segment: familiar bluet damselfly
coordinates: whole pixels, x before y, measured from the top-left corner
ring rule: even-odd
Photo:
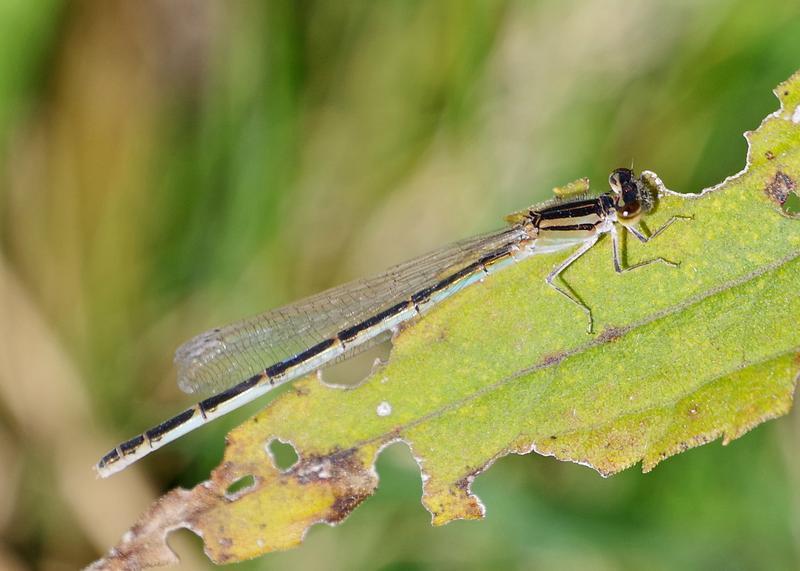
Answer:
[[[640,219],[652,211],[659,194],[653,172],[636,177],[630,169],[619,168],[609,176],[611,191],[594,197],[562,197],[508,216],[508,228],[461,241],[398,265],[377,276],[354,281],[248,319],[198,335],[181,346],[175,354],[179,385],[186,393],[218,391],[174,417],[113,448],[95,466],[100,476],[106,477],[121,470],[146,455],[185,434],[261,396],[273,389],[387,338],[400,326],[466,287],[510,265],[536,254],[577,248],[548,274],[545,281],[557,292],[579,307],[587,316],[589,334],[593,329],[592,311],[569,288],[555,282],[561,273],[597,243],[602,234],[611,234],[614,269],[620,274],[656,262],[674,266],[678,264],[659,257],[623,267],[620,255],[618,224],[642,242],[648,242],[682,217],[673,217],[648,236],[639,228]]]

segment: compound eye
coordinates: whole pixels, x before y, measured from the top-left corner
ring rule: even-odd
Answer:
[[[641,210],[641,203],[637,200],[632,200],[634,201],[627,202],[621,205],[618,209],[618,216],[623,219],[631,219],[636,217],[640,214]]]
[[[609,178],[609,183],[613,191],[617,193],[621,192],[623,187],[628,184],[633,180],[633,173],[630,169],[622,168],[618,168],[613,171]]]

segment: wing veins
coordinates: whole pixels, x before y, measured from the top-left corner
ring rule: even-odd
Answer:
[[[394,304],[409,298],[418,291],[475,261],[487,253],[524,237],[524,230],[515,226],[457,242],[395,266],[375,276],[346,283],[292,303],[196,336],[179,347],[175,355],[179,387],[187,393],[225,390],[272,365],[291,357]]]

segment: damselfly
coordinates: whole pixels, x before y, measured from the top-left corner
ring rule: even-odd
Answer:
[[[351,282],[267,313],[201,334],[181,346],[175,354],[179,385],[185,392],[220,391],[165,422],[115,447],[101,459],[95,468],[103,478],[121,470],[142,457],[202,425],[249,402],[273,389],[389,337],[400,325],[419,316],[457,292],[499,270],[532,255],[578,246],[576,250],[550,272],[545,282],[587,314],[589,334],[593,325],[591,309],[568,288],[555,282],[556,278],[594,245],[603,234],[611,233],[614,269],[620,274],[655,262],[677,265],[659,256],[624,268],[621,262],[617,223],[643,243],[657,236],[680,217],[673,217],[647,237],[638,226],[641,218],[653,210],[658,194],[654,181],[643,175],[637,178],[629,168],[614,170],[609,178],[611,191],[595,197],[560,198],[508,216],[508,228],[456,243],[397,266],[376,277]]]

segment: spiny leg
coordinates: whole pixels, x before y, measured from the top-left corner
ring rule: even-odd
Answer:
[[[656,230],[649,235],[651,236],[646,236],[633,226],[626,227],[641,243],[646,243],[658,236],[676,221],[681,220],[693,220],[693,216],[673,216]]]
[[[588,318],[588,326],[587,333],[591,335],[593,326],[593,319],[591,309],[586,305],[569,289],[560,287],[552,282],[557,277],[576,260],[588,251],[598,240],[599,233],[585,243],[577,250],[552,270],[546,279],[547,284],[582,309],[586,314]]]
[[[656,262],[663,263],[671,267],[678,267],[679,264],[668,260],[662,257],[658,257],[642,261],[635,264],[623,267],[621,261],[619,242],[619,237],[616,226],[612,226],[610,231],[612,239],[612,250],[614,267],[616,272],[621,274],[629,271],[643,267]],[[630,227],[625,227],[629,230],[636,236],[646,237]]]

